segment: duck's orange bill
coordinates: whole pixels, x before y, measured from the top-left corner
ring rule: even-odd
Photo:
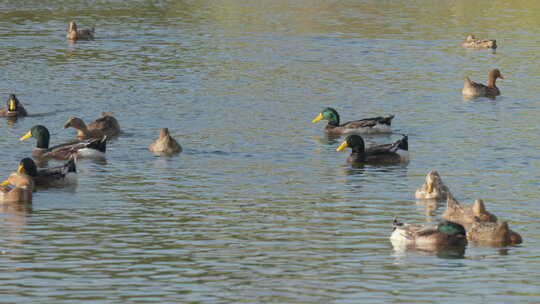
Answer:
[[[340,146],[335,150],[338,152],[342,151],[343,150],[348,147],[348,145],[347,141],[344,141],[344,142],[340,144]]]
[[[0,184],[0,186],[6,186],[10,184],[9,180],[6,180]]]

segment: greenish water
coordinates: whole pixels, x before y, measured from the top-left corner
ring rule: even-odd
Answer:
[[[90,122],[104,110],[115,113],[125,133],[109,145],[107,165],[79,162],[79,185],[73,189],[52,189],[36,192],[31,208],[4,206],[0,218],[0,302],[11,303],[322,303],[395,302],[540,303],[539,228],[539,94],[538,45],[540,4],[533,1],[395,1],[230,1],[0,1],[0,98],[14,92],[33,116],[3,124],[0,142],[3,177],[16,169],[19,160],[29,154],[34,143],[17,141],[36,123],[48,126],[54,144],[73,138],[75,131],[61,129],[66,119],[74,114]],[[462,258],[450,258],[445,253],[395,252],[389,240],[393,215],[413,223],[436,222],[445,206],[440,206],[431,217],[414,200],[414,192],[430,169],[437,169],[456,197],[465,204],[480,198],[525,239],[523,245],[505,248],[467,247]],[[335,152],[339,139],[328,138],[322,133],[323,125],[310,122],[326,106],[336,107],[344,120],[395,113],[394,130],[409,134],[411,161],[408,166],[351,168],[344,162],[348,154]],[[503,94],[495,100],[464,100],[460,93],[465,75],[485,83],[488,70],[498,67],[506,78],[497,83]],[[185,150],[178,158],[156,158],[147,149],[161,127],[168,127]],[[96,26],[96,41],[72,43],[65,41],[67,23],[74,18],[82,27]],[[470,33],[499,40],[497,52],[464,50],[457,45]],[[368,143],[387,143],[400,136],[366,137]]]

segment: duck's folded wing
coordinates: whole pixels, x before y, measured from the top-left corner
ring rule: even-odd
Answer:
[[[352,121],[347,122],[341,125],[341,127],[350,128],[355,128],[372,127],[376,126],[378,124],[390,124],[394,116],[392,115],[393,116],[383,117],[379,116],[379,117],[366,118],[364,119]]]

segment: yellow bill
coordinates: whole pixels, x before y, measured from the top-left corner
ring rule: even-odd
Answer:
[[[28,131],[25,135],[20,138],[20,141],[23,141],[31,137],[32,137],[32,132],[30,131]]]
[[[319,113],[317,117],[311,121],[313,122],[311,123],[315,123],[323,119],[324,118],[322,113]]]
[[[23,165],[22,164],[20,165],[19,166],[17,170],[18,173],[25,173],[25,169]]]
[[[428,182],[427,185],[427,191],[428,193],[432,193],[433,189],[433,184],[432,182]]]
[[[0,186],[6,186],[10,184],[9,180],[6,180],[0,184]]]
[[[344,142],[340,144],[340,146],[335,150],[338,152],[342,151],[343,150],[348,147],[348,145],[347,141],[344,141]]]
[[[15,111],[16,109],[16,101],[12,98],[11,98],[8,103],[9,104],[8,109],[10,111]]]

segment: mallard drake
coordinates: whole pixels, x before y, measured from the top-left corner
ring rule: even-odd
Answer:
[[[10,175],[5,181],[0,184],[0,201],[5,203],[12,202],[21,202],[32,203],[32,195],[34,184],[31,177],[29,175],[25,174],[23,169],[19,166],[18,170]],[[10,187],[7,185],[12,185],[15,187]]]
[[[433,199],[440,200],[447,199],[448,193],[450,193],[449,188],[443,183],[441,178],[438,172],[432,169],[426,176],[425,183],[416,190],[415,195],[415,199]]]
[[[517,233],[510,229],[507,222],[497,223],[499,222],[483,222],[479,219],[475,218],[470,229],[467,232],[467,239],[472,243],[483,245],[486,244],[496,246],[501,246],[514,245],[522,243],[522,237]]]
[[[153,143],[149,145],[148,149],[152,152],[158,155],[169,155],[176,154],[182,152],[182,148],[175,139],[170,136],[168,128],[160,128],[160,135],[158,139],[156,139]]]
[[[494,69],[489,72],[488,77],[488,82],[487,86],[473,81],[469,77],[465,77],[464,86],[462,90],[462,94],[469,97],[489,97],[493,98],[496,96],[500,95],[500,91],[496,85],[496,79],[499,78],[504,79],[504,78],[498,69]]]
[[[325,128],[325,133],[332,135],[363,134],[391,133],[391,122],[395,115],[384,117],[367,118],[348,122],[340,125],[340,119],[339,115],[335,109],[327,107],[311,122],[315,123],[321,120],[327,120],[328,122]]]
[[[449,221],[443,221],[434,226],[432,225],[427,226],[411,225],[399,222],[396,217],[394,218],[393,225],[393,231],[390,238],[394,247],[402,247],[424,249],[435,249],[439,247],[454,246],[461,246],[467,244],[465,227],[457,223]]]
[[[358,135],[349,135],[336,150],[338,152],[343,150],[348,147],[349,147],[353,150],[347,160],[350,163],[387,164],[394,164],[408,162],[409,158],[408,145],[408,137],[405,135],[394,143],[381,145],[372,146],[366,149],[363,138]]]
[[[497,47],[496,40],[486,40],[478,39],[473,35],[468,35],[465,41],[461,43],[461,46],[466,48],[475,49],[485,49],[489,48],[496,49]]]
[[[447,206],[442,216],[445,220],[452,221],[460,224],[466,227],[470,227],[476,219],[482,222],[497,222],[497,217],[486,210],[483,200],[475,200],[473,205],[469,206],[465,205],[461,205],[449,192],[447,202]]]
[[[100,139],[94,139],[89,141],[77,143],[65,143],[49,148],[49,141],[50,137],[48,129],[41,125],[35,125],[25,135],[20,138],[20,142],[32,137],[37,139],[36,147],[33,149],[32,154],[35,158],[42,160],[50,159],[67,160],[72,157],[79,158],[86,158],[98,160],[103,160],[105,157],[107,137],[106,136]]]
[[[30,158],[25,158],[20,161],[19,171],[28,175],[33,179],[35,186],[59,186],[72,185],[77,183],[77,173],[75,160],[72,156],[64,165],[48,168],[38,169],[34,161]]]
[[[7,100],[7,106],[5,107],[0,108],[0,117],[22,117],[27,116],[27,112],[16,96],[14,94],[10,94],[8,99]]]
[[[91,123],[87,126],[82,119],[76,117],[72,117],[67,120],[63,128],[67,128],[71,127],[77,129],[77,136],[79,140],[83,140],[91,138],[101,138],[104,136],[112,137],[120,135],[120,127],[118,121],[109,113],[103,112],[101,117],[97,119]]]
[[[69,40],[85,40],[94,39],[95,29],[93,26],[91,29],[81,29],[79,30],[75,21],[71,21],[68,28],[68,32],[66,36]]]

